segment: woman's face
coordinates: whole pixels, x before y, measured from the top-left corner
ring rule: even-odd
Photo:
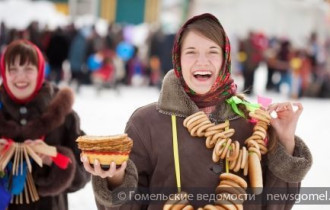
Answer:
[[[216,79],[219,74],[220,69],[222,65],[223,59],[223,55],[221,47],[217,44],[211,40],[194,31],[187,32],[187,34],[182,43],[181,50],[181,65],[183,77],[187,85],[198,94],[205,94],[210,90]]]
[[[20,58],[16,56],[14,63],[12,64],[6,65],[6,73],[7,83],[8,87],[13,94],[17,99],[23,100],[27,98],[32,95],[36,87],[37,83],[38,70],[36,66],[28,62],[22,65],[20,65]]]

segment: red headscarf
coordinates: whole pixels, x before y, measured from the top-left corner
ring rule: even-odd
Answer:
[[[229,40],[222,26],[216,17],[208,13],[206,13],[201,15],[195,16],[187,21],[181,28],[176,35],[174,46],[172,52],[172,58],[174,69],[176,76],[180,79],[185,91],[189,96],[196,104],[199,108],[203,108],[216,105],[235,94],[236,92],[236,85],[231,77],[231,66],[230,45]],[[224,41],[223,53],[224,59],[218,76],[215,82],[207,93],[202,95],[196,93],[191,89],[187,85],[183,78],[180,59],[180,48],[179,44],[182,36],[188,25],[200,19],[208,19],[213,21],[217,24],[222,28]]]
[[[45,66],[45,61],[43,56],[41,52],[38,47],[29,41],[25,40],[19,40],[12,42],[7,48],[10,46],[22,44],[28,45],[33,47],[37,54],[38,58],[38,67],[37,65],[38,70],[37,81],[35,89],[33,93],[27,98],[22,100],[15,97],[14,95],[10,90],[8,86],[6,75],[6,69],[5,56],[7,51],[6,49],[1,58],[0,64],[0,68],[1,74],[3,81],[3,85],[6,91],[12,100],[18,103],[23,104],[30,102],[36,95],[39,91],[41,88],[44,81],[44,77],[45,71],[44,72]]]

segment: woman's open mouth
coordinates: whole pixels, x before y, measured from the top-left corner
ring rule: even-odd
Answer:
[[[202,70],[204,71],[197,71],[193,72],[193,74],[194,78],[198,80],[199,81],[206,81],[211,78],[212,74],[212,72],[210,71],[206,71]]]
[[[23,83],[15,83],[15,87],[18,89],[23,89],[28,87],[29,85],[30,84],[25,82]]]

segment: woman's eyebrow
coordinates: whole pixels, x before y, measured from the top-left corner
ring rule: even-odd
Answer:
[[[191,49],[195,49],[195,47],[188,47],[184,48],[184,50]]]

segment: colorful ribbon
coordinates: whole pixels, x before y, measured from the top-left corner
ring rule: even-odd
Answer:
[[[259,104],[264,107],[268,107],[272,102],[272,99],[267,97],[265,97],[258,95],[257,98]]]
[[[225,101],[229,104],[230,104],[234,112],[243,117],[243,118],[247,118],[246,117],[242,111],[238,108],[238,104],[242,104],[246,106],[246,108],[251,112],[252,110],[252,112],[257,109],[260,108],[260,105],[255,103],[251,103],[246,101],[244,101],[236,96],[233,96]]]
[[[71,163],[71,159],[68,157],[60,153],[59,154],[58,152],[56,157],[52,157],[52,159],[55,165],[56,165],[60,168],[62,169],[66,169],[67,168],[69,163]]]

